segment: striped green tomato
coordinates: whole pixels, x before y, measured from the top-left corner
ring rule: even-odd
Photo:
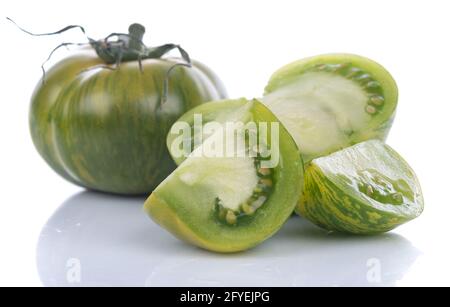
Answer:
[[[369,59],[360,56],[348,54],[327,54],[304,59],[291,63],[281,68],[273,74],[265,90],[263,101],[274,113],[286,127],[296,141],[306,163],[317,157],[324,156],[357,143],[371,139],[385,140],[394,118],[398,96],[396,83],[389,73],[380,65]]]
[[[74,55],[62,60],[47,72],[45,81],[38,84],[31,100],[30,123],[32,139],[39,153],[56,172],[68,180],[81,186],[100,191],[124,194],[140,194],[152,191],[175,167],[165,146],[165,139],[171,125],[186,111],[207,101],[225,97],[225,91],[221,82],[211,70],[201,63],[194,61],[192,68],[176,67],[171,73],[169,78],[167,102],[161,103],[161,94],[167,71],[176,63],[169,59],[146,59],[142,61],[142,72],[137,61],[124,61],[119,69],[113,70],[95,67],[106,63],[90,48],[78,50]]]
[[[255,100],[251,101],[239,100],[213,102],[202,105],[183,115],[174,126],[186,125],[189,132],[196,113],[202,115],[207,122],[216,124],[225,130],[218,129],[211,133],[187,158],[178,160],[180,165],[171,175],[158,186],[145,203],[145,210],[155,221],[179,238],[202,248],[218,252],[237,252],[256,246],[274,234],[292,214],[303,187],[303,164],[295,142],[278,120],[263,104]],[[270,148],[270,155],[259,155],[262,149],[262,142]],[[252,146],[250,140],[252,135],[259,139],[258,145]],[[208,154],[210,148],[215,148],[222,152],[218,155]],[[178,144],[173,136],[168,139]],[[223,135],[236,137],[223,139]],[[234,126],[235,122],[245,124]],[[255,150],[257,155],[250,155]]]
[[[305,185],[304,196],[301,200],[296,210],[301,215],[319,226],[328,230],[356,234],[373,234],[386,232],[417,217],[422,213],[424,206],[423,198],[418,179],[408,164],[392,148],[378,140],[372,140],[355,145],[325,157],[318,158],[312,161],[305,171]]]

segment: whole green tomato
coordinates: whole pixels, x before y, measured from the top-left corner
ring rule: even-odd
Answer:
[[[129,35],[125,35],[110,43],[107,39],[97,41],[91,40],[89,46],[80,48],[72,55],[62,60],[51,68],[37,86],[31,100],[30,121],[31,134],[35,145],[40,154],[55,171],[66,179],[80,186],[99,191],[123,194],[141,194],[151,192],[175,167],[166,147],[166,136],[172,124],[186,111],[205,102],[226,97],[225,90],[221,82],[209,68],[196,61],[191,61],[188,55],[177,45],[169,44],[153,48],[141,46],[142,32],[139,37],[133,36],[133,28],[142,31],[142,25],[131,25]],[[183,66],[175,59],[162,59],[161,56],[168,51],[178,48],[183,58],[189,62]],[[127,47],[122,49],[121,41]]]

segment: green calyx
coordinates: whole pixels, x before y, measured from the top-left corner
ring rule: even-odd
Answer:
[[[180,66],[192,67],[192,63],[189,54],[179,45],[170,43],[155,47],[148,47],[142,42],[145,32],[145,27],[137,23],[135,23],[129,26],[129,34],[117,33],[112,33],[105,38],[100,40],[96,40],[88,38],[90,44],[95,50],[98,56],[107,64],[115,64],[117,69],[122,62],[137,61],[142,72],[142,60],[149,59],[160,59],[166,54],[174,49],[178,50],[183,61],[181,62],[177,62],[168,69],[164,82],[161,102],[163,103],[167,100],[169,75],[175,67]],[[105,68],[110,68],[106,66]]]
[[[145,32],[145,27],[137,23],[129,25],[128,33],[112,33],[105,38],[104,39],[96,40],[89,38],[89,43],[95,50],[98,56],[107,64],[120,64],[121,62],[132,61],[141,61],[145,59],[157,59],[174,49],[178,49],[182,58],[185,63],[180,63],[178,64],[191,67],[191,61],[187,52],[178,45],[174,44],[167,44],[156,47],[148,47],[143,43],[143,39]]]
[[[49,36],[61,34],[72,29],[78,29],[87,37],[88,43],[62,43],[52,50],[48,58],[41,66],[43,73],[43,83],[45,83],[46,72],[44,66],[51,58],[54,53],[62,47],[90,45],[95,51],[98,56],[106,65],[99,65],[94,67],[112,70],[118,69],[122,62],[137,61],[141,72],[143,71],[142,60],[149,59],[160,59],[166,54],[172,50],[176,49],[180,54],[182,61],[176,62],[167,70],[164,82],[161,103],[163,103],[167,100],[168,88],[168,79],[171,72],[175,67],[180,66],[192,67],[192,63],[189,54],[179,45],[170,43],[155,47],[148,47],[142,42],[145,32],[145,27],[140,24],[136,23],[130,25],[127,33],[112,33],[103,39],[97,40],[86,35],[85,28],[79,25],[69,25],[55,32],[43,33],[33,33],[19,26],[11,19],[7,17],[6,19],[14,24],[22,31],[32,36]],[[108,66],[115,63],[115,67]]]

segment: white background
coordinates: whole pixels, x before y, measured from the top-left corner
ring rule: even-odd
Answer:
[[[450,212],[449,195],[450,68],[450,5],[448,1],[322,1],[232,1],[93,1],[16,1],[0,1],[1,66],[0,81],[0,155],[0,285],[55,285],[68,284],[64,277],[67,262],[71,257],[79,259],[83,274],[81,284],[202,285],[449,285],[450,267],[449,226]],[[36,32],[52,31],[70,24],[83,24],[91,37],[99,38],[115,31],[125,31],[131,22],[140,22],[147,27],[146,43],[151,46],[171,42],[181,44],[192,56],[213,68],[226,84],[230,97],[259,97],[271,73],[284,64],[303,57],[329,52],[349,52],[363,55],[378,61],[390,71],[398,83],[400,94],[398,113],[388,142],[409,161],[421,181],[427,209],[423,216],[389,235],[376,238],[358,238],[328,237],[315,228],[295,219],[274,239],[247,253],[230,256],[220,256],[197,250],[180,243],[155,226],[140,210],[143,199],[114,198],[90,193],[77,194],[83,190],[58,177],[42,160],[33,147],[28,130],[29,99],[40,74],[40,65],[54,46],[63,41],[84,41],[84,37],[75,30],[59,37],[35,38],[26,35],[5,20],[5,16],[13,17],[20,25]],[[369,280],[373,259],[380,261],[382,280]]]

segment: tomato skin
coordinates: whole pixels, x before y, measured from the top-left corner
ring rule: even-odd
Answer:
[[[226,97],[225,89],[215,74],[204,65],[193,61],[193,68],[179,67],[173,69],[169,77],[168,100],[162,104],[160,99],[167,70],[175,63],[171,60],[152,59],[142,60],[142,73],[136,61],[123,62],[118,70],[112,70],[97,68],[88,70],[97,65],[103,65],[101,60],[92,49],[84,49],[58,63],[46,73],[45,82],[39,82],[31,99],[30,118],[30,128],[33,141],[40,154],[53,169],[64,178],[83,187],[104,192],[123,194],[144,194],[152,191],[175,167],[165,145],[166,136],[172,124],[184,113],[190,109],[205,102]]]

